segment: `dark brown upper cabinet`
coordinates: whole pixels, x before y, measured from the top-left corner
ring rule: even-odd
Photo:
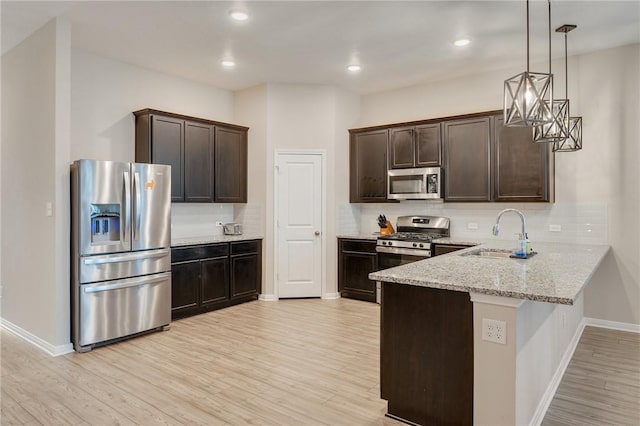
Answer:
[[[184,120],[170,117],[160,116],[142,115],[136,117],[136,128],[135,161],[143,163],[166,164],[171,166],[171,197],[172,201],[184,201],[184,194],[183,156],[184,150],[184,130],[185,124]],[[151,135],[153,135],[153,145],[151,141]]]
[[[550,145],[543,143],[533,143],[533,133],[531,128],[503,127],[504,118],[500,115],[494,117],[495,127],[495,133],[493,158],[494,164],[494,197],[496,201],[549,201],[550,197],[549,178],[549,167]]]
[[[215,202],[247,203],[247,132],[237,130],[225,127],[216,126],[215,143]]]
[[[389,168],[393,169],[419,167],[436,167],[441,165],[441,136],[439,123],[415,126],[394,128],[389,129]]]
[[[245,203],[247,199],[247,138],[248,128],[194,117],[149,109],[134,112],[136,124],[135,162],[167,164],[172,166],[172,202],[214,202]]]
[[[490,116],[449,121],[443,122],[444,169],[445,201],[488,201],[492,200],[491,181],[492,174],[491,165],[491,157],[492,121]]]
[[[214,127],[209,125],[186,121],[185,126],[184,149],[184,162],[185,196],[184,201],[189,202],[212,202],[214,199],[214,190],[213,186],[214,172]]]
[[[350,203],[387,202],[387,163],[388,129],[362,132],[351,132],[350,137]]]

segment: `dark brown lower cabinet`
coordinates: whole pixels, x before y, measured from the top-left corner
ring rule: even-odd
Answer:
[[[172,320],[206,312],[257,299],[261,286],[261,239],[241,242],[197,245],[172,249]]]
[[[199,303],[199,297],[200,275],[201,268],[200,261],[192,261],[188,262],[172,264],[172,314],[190,310],[196,308]]]
[[[338,239],[338,287],[342,297],[351,298],[373,302],[376,302],[376,283],[368,278],[369,273],[377,271],[376,241],[372,241],[345,239]]]
[[[474,372],[473,349],[473,306],[468,293],[383,282],[382,286],[380,376],[381,398],[388,401],[388,414],[417,425],[473,425],[473,378]]]
[[[436,256],[441,255],[460,250],[465,249],[471,247],[469,246],[464,245],[444,244],[439,244],[435,243],[434,245],[433,243],[433,255]]]
[[[234,300],[250,296],[257,296],[261,288],[261,242],[257,241],[249,242],[231,243],[231,299]]]

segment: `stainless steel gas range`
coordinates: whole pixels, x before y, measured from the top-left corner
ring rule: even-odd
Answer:
[[[399,216],[397,223],[397,233],[378,236],[376,250],[379,269],[384,269],[425,259],[432,256],[432,240],[450,236],[450,222],[448,218],[432,216]]]

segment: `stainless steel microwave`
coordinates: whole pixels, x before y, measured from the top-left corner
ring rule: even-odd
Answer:
[[[441,177],[442,177],[441,168],[411,168],[409,169],[398,169],[388,170],[388,177],[387,181],[388,189],[387,191],[388,199],[404,200],[423,199],[442,199],[442,194],[441,190],[442,186]]]

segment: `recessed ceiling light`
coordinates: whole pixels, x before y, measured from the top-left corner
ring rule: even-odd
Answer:
[[[232,10],[229,12],[229,16],[234,20],[239,21],[244,21],[248,19],[249,17],[248,13],[244,11],[238,10]]]
[[[362,68],[358,65],[354,64],[348,66],[347,69],[350,72],[359,72],[361,69]]]
[[[467,45],[470,43],[470,39],[466,38],[462,38],[454,41],[454,45],[458,47],[462,47]]]
[[[232,60],[227,59],[221,61],[221,65],[226,68],[231,68],[235,66],[237,64]]]

